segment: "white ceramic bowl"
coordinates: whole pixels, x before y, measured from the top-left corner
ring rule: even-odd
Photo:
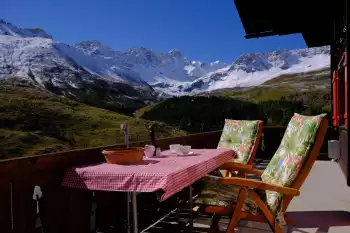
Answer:
[[[170,151],[173,153],[177,153],[179,150],[180,144],[171,144],[170,146],[169,144]]]
[[[181,145],[180,148],[180,152],[185,155],[190,153],[191,149],[191,146],[187,145]]]

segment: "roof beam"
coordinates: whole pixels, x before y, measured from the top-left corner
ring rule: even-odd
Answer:
[[[245,35],[246,40],[247,39],[263,37],[270,36],[282,36],[284,35],[295,34],[299,32],[297,31],[284,32],[272,31],[265,31],[267,32],[250,33]]]

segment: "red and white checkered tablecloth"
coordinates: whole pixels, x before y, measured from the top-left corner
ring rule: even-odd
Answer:
[[[196,149],[192,150],[194,154],[190,156],[177,156],[170,153],[170,151],[163,151],[161,157],[144,158],[144,161],[139,164],[131,165],[116,165],[104,163],[94,165],[75,167],[67,170],[62,185],[71,188],[78,188],[92,190],[135,192],[152,192],[160,190],[165,191],[160,200],[164,200],[190,185],[229,160],[235,157],[235,153],[231,150],[217,149]]]

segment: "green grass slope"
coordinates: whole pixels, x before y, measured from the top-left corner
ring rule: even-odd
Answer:
[[[55,95],[48,91],[20,84],[8,83],[0,85],[0,159],[22,156],[62,151],[73,149],[115,144],[123,142],[123,136],[120,130],[120,124],[128,120],[130,127],[130,141],[149,140],[148,131],[145,125],[152,123],[142,119],[138,119],[106,110],[85,105],[66,98]],[[163,124],[158,132],[157,137],[167,137],[186,134],[185,132],[176,130],[173,128]]]

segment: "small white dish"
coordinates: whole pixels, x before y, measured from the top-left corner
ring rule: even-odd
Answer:
[[[181,153],[176,154],[179,156],[187,156],[192,155],[195,153],[191,151],[187,154]]]
[[[186,156],[191,155],[195,154],[193,153],[195,152],[191,151],[187,154],[185,154]]]
[[[180,156],[185,156],[192,155],[195,153],[193,151],[187,152],[189,153],[184,153],[180,151],[179,150],[176,154]]]

